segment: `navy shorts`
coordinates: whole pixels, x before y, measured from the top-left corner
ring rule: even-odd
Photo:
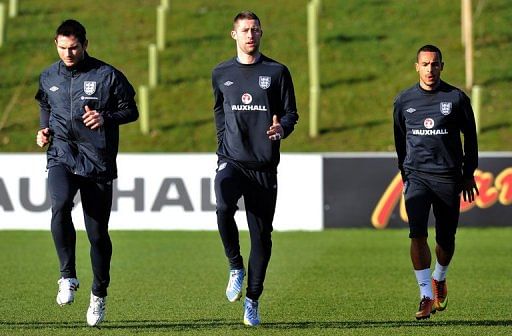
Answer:
[[[409,237],[412,238],[428,237],[428,221],[431,207],[435,218],[436,241],[440,242],[453,243],[458,223],[460,211],[460,199],[461,185],[456,179],[444,181],[430,179],[422,175],[413,172],[408,174],[404,186],[404,195],[410,230]]]

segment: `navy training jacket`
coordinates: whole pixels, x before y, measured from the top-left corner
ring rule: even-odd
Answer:
[[[294,88],[290,72],[286,66],[262,54],[259,60],[252,64],[243,64],[232,58],[216,66],[212,73],[212,85],[215,102],[214,107],[214,116],[216,125],[218,146],[217,153],[219,159],[223,159],[252,170],[276,172],[280,159],[280,141],[269,140],[266,132],[272,124],[273,115],[277,115],[283,129],[285,138],[293,131],[299,117],[297,111]]]
[[[117,169],[116,162],[119,140],[119,125],[138,120],[138,110],[134,99],[135,91],[124,75],[112,66],[90,56],[86,54],[84,60],[72,69],[66,67],[62,61],[56,62],[42,72],[40,76],[38,92],[35,97],[40,106],[40,128],[50,128],[51,139],[47,152],[47,168],[62,164],[72,173],[99,181],[109,181],[117,178]],[[94,130],[86,127],[82,119],[86,105],[102,114],[105,124]]]
[[[424,91],[418,83],[408,89],[403,91],[395,98],[394,107],[394,129],[395,145],[398,158],[398,166],[404,179],[407,171],[415,171],[439,176],[471,178],[478,165],[478,148],[475,121],[469,98],[459,89],[441,80],[440,86],[435,91]],[[465,138],[462,145],[461,132]]]

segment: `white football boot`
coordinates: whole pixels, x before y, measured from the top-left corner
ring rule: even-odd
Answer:
[[[259,307],[258,301],[251,300],[251,299],[247,297],[245,298],[244,309],[244,324],[248,326],[256,326],[260,324],[260,318],[258,310],[258,305]]]
[[[226,290],[226,296],[229,302],[236,302],[241,298],[242,294],[242,287],[245,274],[245,269],[240,269],[238,270],[230,270],[229,275],[228,284]]]
[[[87,316],[87,322],[89,326],[97,326],[103,321],[105,317],[106,303],[106,297],[98,297],[91,293],[90,302],[89,309],[88,307],[86,318]]]
[[[56,298],[56,302],[61,306],[67,305],[73,303],[76,291],[79,287],[79,281],[75,278],[62,278],[57,281],[59,286],[58,293]]]

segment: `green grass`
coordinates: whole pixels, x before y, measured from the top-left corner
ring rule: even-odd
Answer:
[[[309,139],[308,82],[306,0],[261,1],[250,3],[240,0],[189,0],[172,2],[168,20],[168,47],[160,54],[161,84],[151,92],[151,134],[141,137],[138,124],[126,125],[122,131],[121,152],[213,152],[216,145],[212,114],[211,71],[216,64],[234,55],[236,46],[229,36],[232,17],[242,9],[254,10],[261,17],[264,31],[262,52],[288,65],[294,78],[300,118],[295,134],[283,143],[283,151],[393,151],[391,112],[393,98],[399,91],[418,81],[414,69],[415,51],[423,44],[434,43],[442,48],[446,65],[442,78],[455,85],[464,87],[464,50],[460,41],[460,1],[379,0],[323,0],[319,29],[322,92],[321,101],[320,136],[313,140]],[[147,45],[155,40],[155,23],[157,0],[100,1],[94,0],[68,2],[53,0],[42,1],[24,0],[20,2],[20,16],[9,20],[6,46],[0,49],[0,152],[35,152],[34,135],[38,125],[38,109],[33,98],[41,70],[57,59],[52,39],[55,28],[62,20],[73,17],[83,22],[88,30],[90,53],[113,64],[124,72],[136,87],[147,83]],[[473,1],[475,46],[474,73],[475,83],[483,86],[483,102],[479,143],[481,150],[510,150],[512,127],[509,116],[512,106],[509,94],[512,78],[512,35],[509,24],[512,20],[512,4],[507,0]]]
[[[509,335],[512,327],[512,292],[510,263],[512,228],[495,228],[477,229],[461,228],[458,234],[457,251],[449,271],[449,305],[446,311],[438,313],[429,320],[417,322],[413,316],[419,300],[417,287],[409,260],[407,231],[402,229],[381,231],[365,229],[330,230],[322,232],[275,232],[274,249],[265,284],[265,290],[260,302],[263,325],[253,330],[242,325],[242,303],[231,304],[224,297],[227,269],[218,232],[112,232],[114,247],[107,317],[100,330],[88,328],[85,323],[91,277],[87,237],[80,231],[78,238],[77,265],[81,285],[73,306],[59,307],[55,302],[58,273],[57,258],[49,232],[0,231],[0,267],[2,274],[0,297],[0,335],[227,335],[409,335]],[[241,238],[243,254],[248,255],[248,234],[244,231]]]

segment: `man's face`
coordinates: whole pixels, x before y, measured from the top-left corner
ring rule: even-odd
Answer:
[[[58,35],[55,42],[60,59],[62,60],[67,67],[71,67],[77,65],[80,61],[84,59],[84,55],[87,48],[87,42],[86,40],[83,46],[75,36],[68,36]]]
[[[416,64],[416,70],[419,74],[420,85],[423,89],[428,90],[432,90],[436,88],[440,81],[440,75],[444,65],[440,60],[437,52],[421,51],[418,56],[418,60]]]
[[[260,26],[258,20],[248,19],[243,19],[236,22],[234,30],[231,33],[232,38],[236,41],[238,51],[249,55],[253,55],[259,51],[260,40],[262,36],[262,31]]]

